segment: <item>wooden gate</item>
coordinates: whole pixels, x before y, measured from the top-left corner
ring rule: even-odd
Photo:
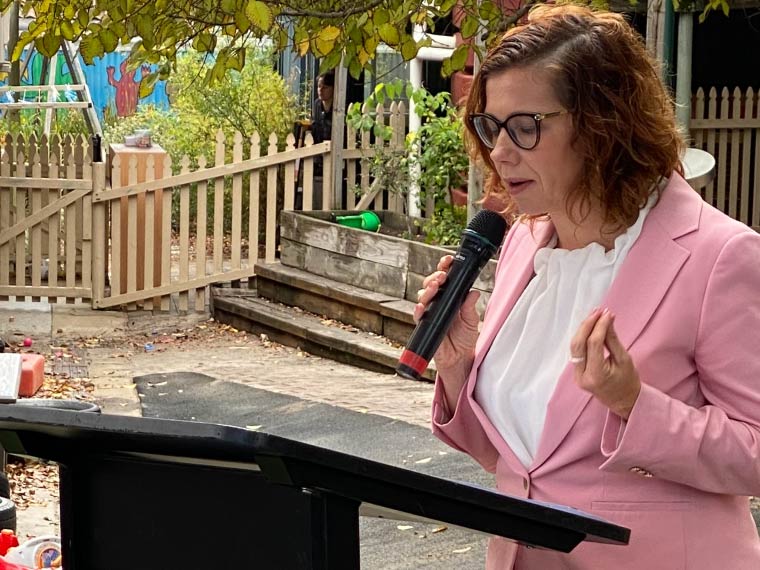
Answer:
[[[280,152],[276,135],[270,135],[267,156],[260,156],[260,137],[255,133],[246,146],[239,132],[235,135],[231,150],[231,162],[226,161],[228,149],[221,131],[217,136],[214,166],[207,167],[206,157],[198,157],[196,169],[191,169],[191,160],[186,156],[182,161],[179,174],[170,177],[171,164],[164,164],[159,178],[153,156],[148,157],[144,182],[138,183],[136,157],[124,165],[118,156],[111,166],[111,186],[95,191],[92,197],[94,206],[110,212],[110,223],[94,222],[94,240],[110,244],[110,278],[108,283],[102,281],[107,269],[96,258],[93,306],[97,308],[125,305],[130,308],[169,310],[174,294],[179,311],[205,310],[205,286],[215,282],[243,280],[254,275],[254,265],[259,256],[274,262],[276,254],[276,227],[278,210],[282,208],[294,209],[297,165],[301,164],[305,172],[312,172],[314,156],[329,153],[330,141],[295,149],[293,135],[288,136],[285,150]],[[311,194],[311,179],[304,175],[304,195]],[[119,187],[123,168],[128,170],[128,185]],[[260,253],[260,233],[265,235]],[[246,159],[243,150],[250,148]]]
[[[33,136],[27,141],[20,137],[8,136],[0,145],[0,300],[59,302],[76,303],[92,297],[92,203],[92,169],[90,148],[85,138],[57,137],[37,139]]]

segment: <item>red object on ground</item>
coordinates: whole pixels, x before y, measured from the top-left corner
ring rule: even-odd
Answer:
[[[31,347],[33,343],[32,339],[30,337],[26,337],[23,341],[23,346],[26,347]]]
[[[5,556],[11,547],[19,546],[19,542],[18,539],[13,531],[9,529],[3,529],[0,533],[0,555]]]
[[[29,353],[22,353],[22,373],[19,391],[20,396],[28,397],[34,395],[42,385],[44,377],[44,358],[42,355]]]

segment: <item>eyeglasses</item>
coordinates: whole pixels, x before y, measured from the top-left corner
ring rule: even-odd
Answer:
[[[536,147],[540,140],[540,124],[543,120],[569,112],[564,110],[550,113],[516,113],[508,117],[502,122],[492,115],[484,113],[469,114],[468,119],[483,144],[489,149],[493,149],[496,145],[501,129],[505,129],[511,140],[519,147],[525,150],[530,150]]]

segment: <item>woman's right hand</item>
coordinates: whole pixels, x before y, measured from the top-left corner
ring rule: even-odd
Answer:
[[[460,309],[459,313],[454,319],[446,335],[434,356],[436,367],[441,376],[453,380],[460,377],[462,382],[469,374],[474,358],[475,345],[478,337],[479,317],[475,307],[479,296],[479,291],[473,290],[468,293]],[[450,255],[445,255],[439,262],[435,272],[427,276],[423,281],[423,288],[418,293],[418,302],[413,312],[414,322],[418,323],[427,307],[433,299],[446,279],[454,258]]]

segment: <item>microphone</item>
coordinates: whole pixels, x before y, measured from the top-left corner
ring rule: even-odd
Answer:
[[[442,341],[482,268],[497,250],[503,239],[507,226],[506,221],[502,215],[489,210],[481,210],[471,221],[463,232],[461,241],[446,279],[426,309],[411,336],[400,358],[396,371],[401,377],[419,380]]]

